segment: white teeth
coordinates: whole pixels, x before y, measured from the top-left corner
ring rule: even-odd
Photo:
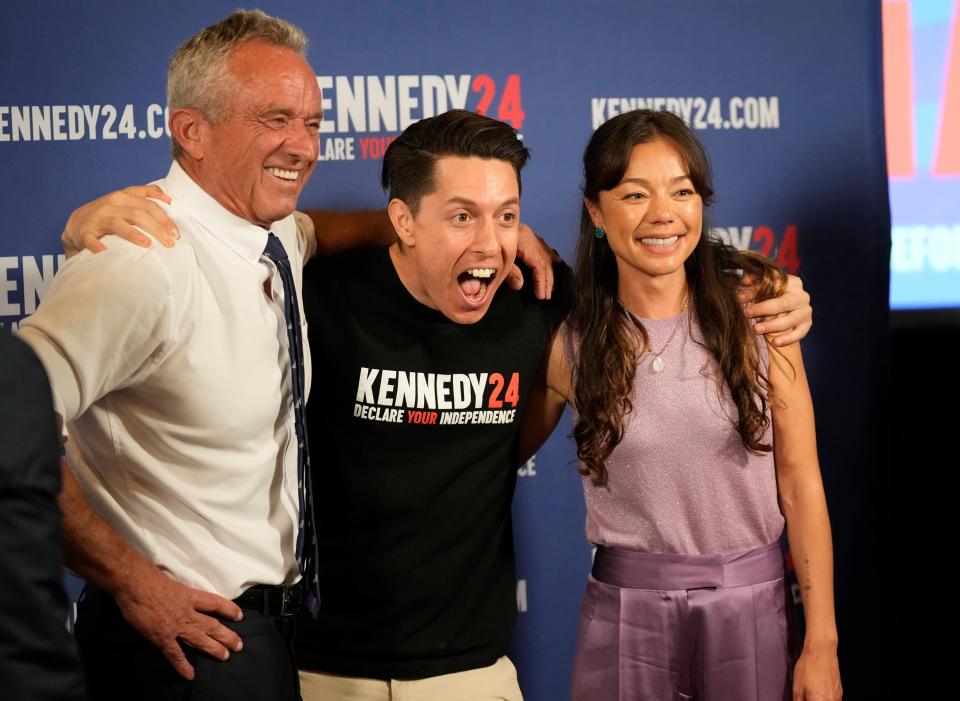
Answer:
[[[646,245],[659,246],[667,246],[671,245],[677,241],[679,237],[675,235],[667,238],[640,238],[640,242]]]
[[[294,170],[286,170],[274,167],[271,167],[266,169],[268,173],[285,180],[295,181],[298,177],[298,172]]]
[[[496,271],[491,268],[475,268],[473,269],[468,269],[466,272],[472,276],[478,278],[489,278],[493,276]]]

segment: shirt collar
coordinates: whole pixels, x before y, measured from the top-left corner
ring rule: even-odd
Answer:
[[[172,197],[174,207],[178,205],[186,209],[190,216],[202,226],[205,231],[250,264],[258,264],[267,243],[268,231],[237,216],[227,210],[189,176],[178,163],[174,160],[165,179],[158,183],[165,193]]]

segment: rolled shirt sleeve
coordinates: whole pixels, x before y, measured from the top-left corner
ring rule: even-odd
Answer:
[[[43,363],[52,384],[55,409],[65,424],[83,414],[90,406],[108,393],[137,382],[148,375],[162,360],[172,334],[171,285],[164,268],[157,263],[151,250],[138,247],[114,237],[106,237],[108,251],[96,255],[86,252],[69,260],[58,273],[48,293],[35,313],[21,323],[19,336],[31,346]]]

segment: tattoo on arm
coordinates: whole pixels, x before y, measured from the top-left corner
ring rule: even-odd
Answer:
[[[803,591],[810,591],[812,588],[809,575],[810,569],[809,557],[805,555],[804,560],[803,574],[801,584]]]

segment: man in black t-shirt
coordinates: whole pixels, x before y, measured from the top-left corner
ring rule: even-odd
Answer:
[[[558,268],[553,299],[539,303],[532,294],[500,288],[515,258],[520,210],[520,172],[529,154],[508,125],[470,112],[452,111],[411,125],[388,149],[383,163],[383,185],[390,193],[389,214],[399,240],[388,249],[369,249],[315,260],[304,272],[304,303],[314,354],[315,391],[308,406],[321,577],[321,606],[318,620],[301,617],[297,653],[304,701],[337,698],[388,698],[401,686],[416,699],[521,698],[514,668],[505,656],[516,614],[511,502],[516,480],[518,425],[531,381],[569,300],[569,274]]]

